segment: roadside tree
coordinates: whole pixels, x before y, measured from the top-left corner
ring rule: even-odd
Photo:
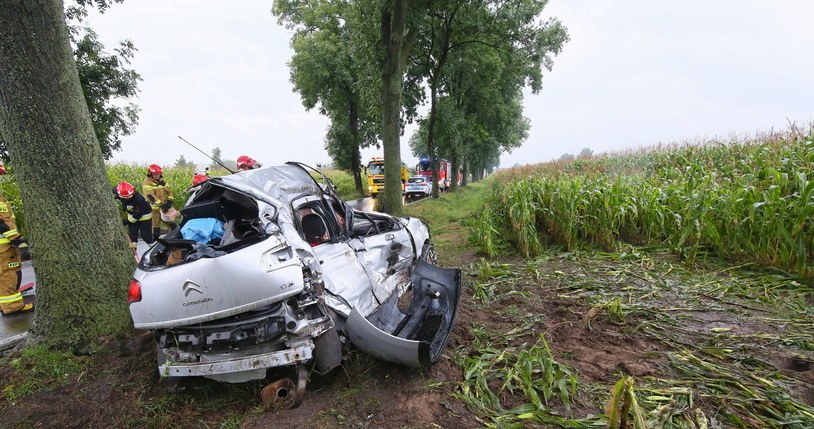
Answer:
[[[542,76],[541,68],[551,69],[553,62],[552,56],[558,54],[568,38],[565,28],[554,18],[544,21],[539,19],[547,0],[525,0],[513,2],[500,2],[489,0],[445,0],[431,3],[421,24],[413,60],[424,72],[430,96],[430,110],[427,121],[426,154],[432,159],[433,181],[433,197],[438,197],[438,163],[434,161],[439,155],[449,157],[454,171],[458,169],[458,149],[455,144],[444,151],[436,140],[436,125],[439,121],[438,102],[440,96],[449,95],[459,99],[455,109],[447,109],[446,113],[466,108],[460,98],[470,95],[462,93],[454,94],[450,92],[457,86],[443,84],[456,57],[467,58],[466,50],[475,50],[486,57],[475,57],[474,68],[464,69],[457,67],[458,76],[453,77],[459,81],[464,78],[470,82],[482,80],[477,76],[466,76],[477,73],[482,61],[500,60],[501,80],[485,90],[500,88],[502,92],[492,97],[517,98],[517,93],[527,85],[536,93],[541,89]],[[487,106],[475,106],[481,109]],[[457,140],[446,140],[450,143]]]
[[[83,349],[102,336],[123,334],[130,326],[126,301],[127,287],[133,264],[107,180],[102,153],[82,90],[61,1],[51,0],[36,2],[9,0],[0,3],[0,133],[5,141],[21,192],[33,254],[37,261],[35,271],[38,282],[38,299],[34,322],[29,332],[29,343],[43,343],[69,349]]]
[[[303,105],[309,110],[318,106],[318,111],[332,120],[325,138],[326,149],[337,167],[351,171],[357,193],[364,193],[361,177],[362,167],[360,149],[377,144],[377,134],[379,109],[375,108],[375,104],[364,100],[365,88],[370,85],[371,68],[368,61],[358,54],[357,33],[355,23],[358,19],[358,6],[351,2],[329,2],[318,8],[302,8],[297,1],[277,0],[273,12],[287,28],[297,29],[291,43],[295,53],[289,64],[295,92],[300,93]]]

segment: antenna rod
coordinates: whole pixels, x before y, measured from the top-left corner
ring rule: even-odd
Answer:
[[[214,162],[216,163],[228,171],[233,174],[236,172],[232,170],[219,161],[214,159],[214,158],[207,154],[197,147],[179,135],[178,138],[185,142],[186,143],[206,156]]]

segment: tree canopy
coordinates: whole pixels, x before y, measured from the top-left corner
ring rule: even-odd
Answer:
[[[352,2],[337,2],[325,4],[315,9],[301,7],[300,2],[276,1],[273,11],[288,27],[297,29],[291,43],[295,53],[289,64],[294,91],[300,94],[304,106],[309,110],[316,107],[320,113],[330,118],[331,122],[326,133],[325,146],[335,165],[352,172],[357,192],[362,193],[360,148],[377,145],[378,113],[375,103],[364,100],[368,96],[366,76],[370,76],[370,66],[358,53],[357,41],[360,36],[353,26],[354,18],[358,12],[358,6]]]
[[[544,20],[540,17],[548,0],[520,0],[509,2],[490,0],[395,0],[331,1],[277,0],[273,13],[290,28],[297,29],[291,43],[296,53],[290,63],[293,84],[307,109],[316,107],[332,120],[326,134],[326,148],[339,167],[355,169],[359,148],[383,142],[385,163],[385,191],[382,209],[392,212],[400,210],[400,189],[388,195],[389,188],[400,188],[397,172],[400,168],[399,138],[405,122],[414,119],[419,103],[429,103],[429,113],[421,119],[418,133],[409,140],[414,154],[450,158],[454,172],[459,167],[483,170],[498,163],[500,153],[519,146],[527,136],[529,121],[522,116],[522,92],[525,87],[536,93],[542,89],[542,71],[551,69],[554,57],[568,40],[567,31],[556,18]],[[433,187],[437,196],[437,179]]]
[[[84,21],[87,16],[87,6],[92,6],[103,12],[113,3],[121,3],[122,0],[105,1],[101,0],[76,0],[76,4],[68,6],[65,11],[65,15],[68,20],[69,35],[82,90],[93,123],[94,131],[104,158],[109,159],[121,146],[121,137],[132,134],[138,122],[139,107],[131,102],[121,103],[134,97],[138,94],[138,82],[142,80],[138,73],[128,67],[137,49],[131,40],[122,41],[113,53],[106,51],[105,46],[99,41],[98,36],[92,29],[84,25]],[[7,160],[8,156],[5,142],[0,137],[0,158]]]

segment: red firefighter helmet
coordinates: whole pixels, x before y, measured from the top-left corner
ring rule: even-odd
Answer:
[[[2,164],[0,164],[0,174],[5,174],[7,173],[4,165]]]
[[[161,166],[160,166],[156,164],[153,164],[148,167],[147,172],[149,174],[159,174],[159,175],[163,174],[163,170],[162,170]]]
[[[239,169],[244,167],[253,168],[256,162],[254,159],[245,155],[243,155],[238,158],[237,157],[236,166]]]
[[[136,191],[134,187],[130,183],[126,182],[119,182],[116,187],[116,193],[120,198],[125,199],[129,199],[134,195]]]
[[[193,176],[192,181],[192,186],[195,186],[208,180],[209,178],[208,176],[204,174],[198,173]]]

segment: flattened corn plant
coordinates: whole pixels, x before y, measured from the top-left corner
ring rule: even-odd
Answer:
[[[544,271],[539,274],[544,284],[556,280],[566,285],[560,287],[560,297],[594,304],[585,317],[605,317],[608,321],[625,324],[648,336],[669,345],[670,351],[658,352],[664,359],[666,371],[637,379],[635,392],[632,379],[624,378],[611,390],[611,398],[606,407],[606,415],[609,427],[635,427],[692,429],[734,427],[751,428],[789,428],[800,429],[814,427],[814,407],[805,402],[805,392],[811,391],[804,375],[814,364],[811,359],[814,348],[814,309],[810,302],[810,288],[779,276],[738,271],[742,266],[727,267],[715,264],[710,270],[690,270],[640,252],[636,248],[622,246],[625,253],[610,253],[581,250],[559,256],[581,262],[581,269],[569,273]],[[531,268],[535,262],[527,260],[524,265]],[[665,297],[670,297],[669,306],[665,306]],[[622,316],[614,321],[614,312]]]
[[[525,176],[510,173],[511,180],[497,180],[487,198],[483,210],[475,216],[473,239],[483,253],[492,257],[506,249],[516,249],[526,257],[541,255],[546,245],[559,245],[568,250],[587,244],[612,252],[622,243],[667,246],[691,263],[701,254],[717,255],[727,259],[775,269],[814,285],[814,129],[805,136],[792,132],[760,141],[724,143],[711,142],[662,151],[542,164],[532,173]]]
[[[465,403],[468,408],[481,418],[486,427],[524,427],[524,422],[553,425],[571,428],[586,428],[602,426],[604,416],[590,416],[575,420],[570,414],[571,405],[577,389],[577,380],[572,370],[556,361],[544,337],[540,336],[537,342],[530,346],[524,343],[516,346],[508,346],[508,340],[528,331],[529,327],[520,327],[498,337],[488,333],[489,341],[479,346],[470,354],[459,357],[456,362],[464,371],[464,379],[456,396]],[[515,395],[522,403],[505,409],[501,399],[508,395]],[[553,408],[554,402],[565,409],[564,415]]]

